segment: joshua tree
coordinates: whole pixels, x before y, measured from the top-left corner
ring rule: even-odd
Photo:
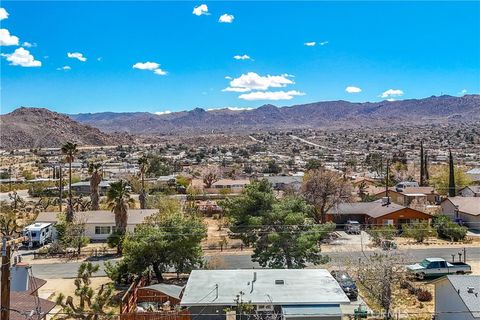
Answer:
[[[142,156],[138,161],[139,166],[140,170],[141,182],[141,191],[139,196],[140,206],[141,210],[146,208],[146,196],[144,179],[146,170],[147,170],[148,164],[148,158],[144,156]]]
[[[91,175],[90,182],[90,190],[91,206],[91,210],[99,210],[99,185],[102,180],[101,164],[99,163],[90,163],[89,166],[88,170]]]
[[[93,289],[91,283],[91,276],[99,270],[99,265],[94,265],[90,262],[85,262],[80,265],[74,284],[76,288],[75,293],[75,299],[71,296],[65,297],[61,292],[58,296],[56,302],[63,308],[63,315],[59,315],[59,319],[78,319],[89,320],[112,319],[114,318],[113,312],[110,310],[109,306],[114,299],[114,287],[110,284],[102,285],[98,292]],[[76,305],[76,301],[78,301],[78,305]]]
[[[115,214],[115,221],[117,232],[122,235],[126,233],[126,229],[128,220],[127,212],[129,207],[134,205],[134,199],[131,198],[128,188],[127,182],[122,180],[112,183],[107,193],[108,208]]]
[[[456,193],[455,178],[454,169],[454,165],[452,153],[450,149],[449,150],[449,179],[448,196],[451,197],[455,197]]]
[[[70,142],[67,142],[66,144],[62,146],[61,150],[64,155],[65,155],[65,161],[70,164],[69,165],[69,194],[68,192],[69,199],[66,217],[67,222],[69,222],[73,221],[73,216],[74,212],[73,208],[72,197],[71,187],[72,181],[72,163],[77,152],[78,152],[77,146],[78,145]]]

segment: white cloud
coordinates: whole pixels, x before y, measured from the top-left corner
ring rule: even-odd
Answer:
[[[263,92],[259,91],[248,93],[243,94],[239,96],[240,99],[252,101],[253,100],[290,100],[295,96],[301,96],[305,95],[305,93],[294,90],[289,90],[291,91],[274,91],[276,92],[269,91],[265,91]]]
[[[18,46],[19,42],[19,38],[15,36],[10,34],[9,30],[5,29],[0,29],[0,46],[10,46],[15,45],[13,46]]]
[[[329,43],[329,41],[322,41],[324,42],[320,42],[319,45],[322,46],[323,46]]]
[[[66,71],[71,70],[71,67],[67,65],[65,65],[65,66],[57,68],[56,70],[60,70],[58,71],[62,70]]]
[[[147,62],[141,63],[143,62],[136,62],[132,67],[132,68],[142,70],[149,70],[154,72],[155,74],[160,75],[162,76],[167,74],[167,72],[166,71],[161,69],[159,64],[155,62]]]
[[[248,88],[240,88],[232,87],[228,87],[224,89],[221,91],[226,92],[248,92],[252,90]]]
[[[32,47],[36,47],[37,45],[36,43],[32,43],[28,42],[24,41],[26,42],[23,42],[22,46],[25,47],[29,48]]]
[[[166,75],[167,73],[166,71],[159,68],[157,69],[155,69],[154,72],[155,74],[160,75]]]
[[[312,47],[316,45],[316,42],[314,41],[310,42],[305,42],[304,45],[307,46]]]
[[[138,62],[131,66],[135,69],[146,70],[154,70],[159,68],[160,66],[160,64],[153,62],[147,62],[141,63],[143,62]]]
[[[8,18],[9,14],[6,10],[7,9],[1,8],[0,9],[0,20],[3,20]]]
[[[97,61],[102,61],[103,59],[103,57],[99,57],[98,56]]]
[[[154,114],[159,115],[164,115],[172,113],[172,111],[166,110],[167,111],[154,112]]]
[[[202,4],[194,8],[192,13],[195,15],[199,16],[204,15],[208,15],[208,7],[206,4]]]
[[[466,94],[467,93],[467,89],[463,89],[458,93],[461,94]]]
[[[294,82],[288,78],[293,76],[286,74],[275,76],[268,75],[264,76],[261,76],[254,72],[248,72],[247,74],[243,74],[239,77],[231,80],[230,85],[231,88],[243,88],[251,90],[266,90],[271,87],[275,88],[284,87],[291,84],[294,84]]]
[[[1,54],[2,56],[6,58],[6,60],[10,62],[10,65],[16,66],[29,67],[39,67],[42,65],[41,61],[35,60],[35,58],[30,53],[30,52],[22,47],[15,49],[14,53],[10,54]]]
[[[84,62],[88,59],[85,57],[84,57],[82,53],[76,52],[72,53],[68,52],[70,53],[67,53],[67,57],[69,58],[78,59],[80,61]]]
[[[218,21],[221,23],[232,23],[234,19],[234,16],[230,14],[224,14],[220,16]]]
[[[361,88],[353,86],[350,86],[346,87],[345,91],[348,93],[359,93],[363,90]]]
[[[245,54],[241,55],[235,55],[233,58],[237,60],[251,60],[251,57]]]
[[[233,78],[230,76],[225,76],[225,79],[230,80]]]
[[[389,89],[385,91],[381,94],[382,99],[383,98],[389,98],[402,96],[405,93],[402,90],[398,89]]]

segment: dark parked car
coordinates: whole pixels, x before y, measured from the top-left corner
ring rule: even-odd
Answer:
[[[335,278],[347,296],[350,300],[356,300],[358,296],[358,290],[355,283],[352,279],[348,274],[347,272],[334,270],[335,271],[331,271],[332,276]]]

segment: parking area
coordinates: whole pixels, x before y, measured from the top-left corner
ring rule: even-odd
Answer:
[[[329,251],[333,252],[350,251],[360,251],[368,249],[371,243],[370,237],[366,232],[362,231],[360,235],[352,234],[348,234],[344,231],[335,231],[337,237],[326,245],[322,245],[322,251],[329,252]]]

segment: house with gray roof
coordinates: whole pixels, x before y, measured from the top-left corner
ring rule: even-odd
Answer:
[[[458,196],[445,199],[441,204],[443,214],[449,216],[453,220],[460,220],[468,227],[476,230],[480,230],[480,197],[460,197]]]
[[[103,241],[107,240],[108,236],[115,231],[115,216],[113,212],[106,210],[97,210],[93,211],[75,212],[75,218],[85,224],[85,235],[94,241]],[[127,232],[133,232],[137,225],[144,223],[145,219],[158,212],[158,209],[130,209],[128,212],[128,217]],[[40,212],[35,221],[37,223],[52,223],[54,226],[59,220],[59,212]],[[54,238],[56,233],[54,232]]]
[[[360,222],[361,224],[380,225],[394,225],[399,227],[403,224],[412,222],[418,220],[430,220],[432,216],[421,211],[394,203],[385,204],[381,201],[375,201],[373,202],[342,203],[335,206],[328,211],[326,217],[327,221],[332,221],[339,225],[343,225],[349,220],[354,220]]]
[[[433,281],[435,288],[435,320],[471,320],[480,319],[480,276],[476,275],[448,275]]]
[[[475,185],[477,186],[467,186],[459,190],[457,196],[468,197],[480,197],[480,185]]]
[[[341,305],[351,303],[338,283],[327,270],[321,269],[258,269],[256,270],[195,270],[191,273],[184,291],[180,305],[189,309],[190,313],[195,315],[195,319],[201,320],[205,319],[214,320],[225,319],[227,310],[236,309],[238,300],[253,306],[253,313],[265,314],[266,313],[279,315],[280,319],[309,319],[338,320],[342,319]]]
[[[272,186],[275,190],[285,190],[289,189],[298,191],[301,187],[303,179],[303,177],[301,176],[266,176],[265,178]]]

